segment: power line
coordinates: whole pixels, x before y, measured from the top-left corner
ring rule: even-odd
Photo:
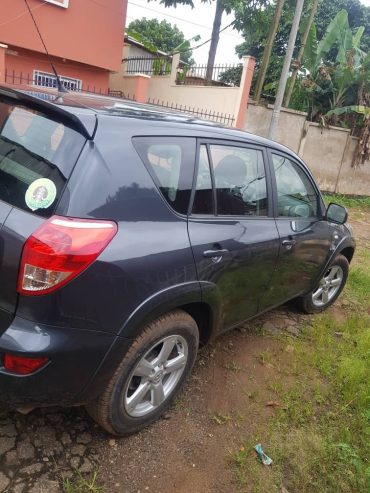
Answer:
[[[158,10],[142,5],[139,4],[129,0],[127,4],[135,5],[135,6],[152,12],[158,14],[183,22],[194,25],[198,27],[204,28],[208,30],[212,30],[212,27],[211,27],[191,21],[169,14],[164,13]],[[237,35],[230,33],[226,33],[224,34],[233,37],[237,39],[241,39]],[[232,21],[232,23],[225,28],[230,27],[230,25],[234,23]]]
[[[185,53],[191,51],[193,51],[203,46],[208,43],[212,40],[212,36],[211,38],[196,46],[188,49],[188,50],[179,51],[175,53]],[[218,34],[222,33],[222,31],[223,31],[229,27],[234,23],[234,21],[219,31]]]

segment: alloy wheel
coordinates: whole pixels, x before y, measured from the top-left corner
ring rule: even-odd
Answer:
[[[334,265],[328,269],[322,279],[321,279],[317,288],[312,294],[312,300],[313,304],[317,307],[323,307],[329,303],[335,296],[341,287],[343,280],[343,269],[338,265]]]
[[[166,337],[155,343],[137,363],[130,375],[125,389],[124,398],[124,406],[127,413],[132,417],[141,417],[150,413],[160,406],[164,401],[168,399],[177,385],[186,366],[188,358],[188,344],[182,336],[178,335],[172,335]]]

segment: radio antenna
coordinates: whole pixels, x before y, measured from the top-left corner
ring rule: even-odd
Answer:
[[[67,90],[60,79],[60,78],[54,65],[43,38],[37,24],[35,19],[30,8],[27,0],[24,0],[26,4],[27,8],[32,19],[39,36],[44,48],[53,71],[56,78],[57,86],[59,92],[64,92],[64,93],[68,92]]]

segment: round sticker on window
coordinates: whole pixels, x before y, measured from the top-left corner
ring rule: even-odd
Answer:
[[[49,207],[54,201],[56,197],[56,187],[53,181],[49,179],[44,178],[40,178],[32,182],[29,186],[26,192],[25,197],[25,201],[27,206],[33,211],[39,209],[44,209]]]

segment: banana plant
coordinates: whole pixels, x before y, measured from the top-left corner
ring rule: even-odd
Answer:
[[[304,54],[303,64],[306,74],[302,79],[301,85],[306,91],[310,104],[310,118],[321,120],[323,116],[336,118],[338,114],[329,112],[339,107],[355,105],[358,101],[357,93],[359,85],[364,81],[369,73],[368,69],[364,70],[365,53],[360,48],[361,39],[365,28],[359,27],[353,34],[349,24],[347,11],[341,10],[335,17],[329,25],[321,41],[317,41],[315,24],[311,27]],[[327,63],[326,58],[328,54],[334,47],[338,49],[335,63]]]
[[[365,117],[366,117],[370,116],[370,107],[367,107],[363,105],[349,105],[351,106],[340,107],[329,111],[325,116],[329,117],[332,116],[340,116],[344,114],[352,113],[356,113]]]

